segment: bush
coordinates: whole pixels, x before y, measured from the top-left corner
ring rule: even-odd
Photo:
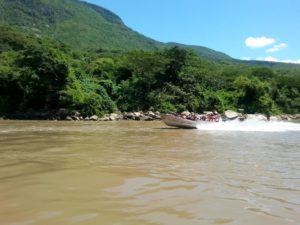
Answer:
[[[71,108],[81,110],[84,114],[89,115],[93,115],[95,114],[101,116],[106,113],[112,112],[116,110],[116,106],[107,93],[105,89],[101,86],[97,80],[91,78],[87,78],[83,80],[78,80],[73,77],[72,82],[71,80],[66,90],[61,98],[61,104]]]

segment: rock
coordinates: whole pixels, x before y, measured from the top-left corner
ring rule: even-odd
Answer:
[[[204,111],[203,114],[206,115],[210,115],[215,113],[211,111],[210,111]]]
[[[81,114],[79,111],[75,110],[73,111],[72,111],[71,115],[75,117],[79,117]]]
[[[292,115],[288,115],[288,117],[292,120],[300,120],[300,114],[296,114]]]
[[[72,119],[78,121],[81,119],[77,116],[72,116]]]
[[[239,114],[238,119],[241,121],[243,121],[247,119],[247,115],[245,114]]]
[[[141,119],[141,117],[139,116],[134,116],[134,118],[133,119],[137,121],[140,121]]]
[[[124,112],[123,114],[123,118],[126,119],[133,119],[134,115],[133,113]]]
[[[85,117],[84,119],[85,121],[89,121],[91,119],[89,117]]]
[[[119,120],[123,120],[124,118],[122,113],[118,113],[118,118]]]
[[[262,121],[268,121],[268,119],[265,115],[261,114],[247,114],[247,119],[257,120]]]
[[[99,119],[101,121],[110,121],[110,120],[109,116],[105,116]]]
[[[155,119],[153,117],[149,116],[144,116],[143,119],[145,121],[153,121]]]
[[[138,118],[140,118],[140,120],[145,121],[151,121],[155,120],[151,117],[147,115],[142,115]]]
[[[159,120],[161,120],[161,115],[160,117],[161,113],[157,111],[156,110],[154,119]]]
[[[181,114],[181,115],[186,116],[188,116],[192,114],[188,111],[183,111]]]
[[[109,116],[109,120],[112,121],[119,120],[119,115],[115,113],[111,113]]]
[[[240,115],[236,112],[231,110],[228,110],[224,112],[224,116],[228,119],[231,120],[235,119]]]
[[[140,112],[135,112],[132,114],[136,117],[139,117],[143,114]]]
[[[68,116],[66,118],[67,121],[72,121],[73,120],[72,117]]]
[[[271,121],[281,121],[281,120],[280,116],[272,116],[268,119]]]
[[[156,120],[161,120],[161,116],[158,114],[156,114],[155,117]]]
[[[145,115],[151,117],[151,118],[155,118],[156,116],[154,112],[150,111],[149,111],[145,113]]]
[[[280,115],[281,120],[287,121],[285,120],[290,120],[289,116],[287,115]]]
[[[89,118],[89,119],[93,121],[97,121],[98,120],[98,116],[96,115],[94,115]]]
[[[133,118],[132,119],[139,121],[139,120],[143,120],[144,115],[143,112],[134,112],[133,114]]]

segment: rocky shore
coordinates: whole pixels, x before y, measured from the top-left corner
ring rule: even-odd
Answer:
[[[150,111],[144,112],[141,111],[137,112],[120,112],[107,114],[101,117],[96,116],[98,115],[87,116],[76,110],[70,111],[66,109],[61,109],[57,111],[41,111],[37,112],[35,111],[21,112],[17,113],[7,114],[0,116],[0,120],[10,119],[21,120],[54,120],[77,121],[113,121],[124,120],[147,121],[151,121],[160,120],[160,112],[154,112]],[[268,117],[262,114],[245,114],[241,112],[231,111],[233,110],[228,110],[223,113],[218,115],[225,121],[230,120],[238,120],[243,121],[247,119],[265,121],[300,121],[300,114],[296,114],[292,115],[288,114],[273,116]],[[215,114],[219,114],[217,112],[205,112],[201,115]],[[184,115],[196,114],[186,111],[181,113]]]
[[[223,120],[232,120],[236,119],[242,121],[247,120],[245,119],[264,121],[296,121],[300,121],[300,114],[292,114],[294,115],[288,114],[284,114],[280,115],[272,116],[269,117],[263,114],[255,113],[257,114],[246,114],[229,110],[226,110],[222,115]]]
[[[23,112],[9,113],[0,115],[0,120],[6,119],[19,120],[54,120],[77,121],[110,121],[125,120],[148,121],[160,120],[160,112],[154,112],[150,111],[144,112],[125,112],[121,113],[121,112],[107,114],[101,117],[94,115],[88,116],[83,114],[79,111],[76,110],[70,111],[66,109],[61,109],[57,111],[33,111]]]

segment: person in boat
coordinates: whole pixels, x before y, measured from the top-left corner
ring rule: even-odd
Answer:
[[[191,114],[187,116],[186,119],[195,121],[196,119],[196,118],[195,114]]]

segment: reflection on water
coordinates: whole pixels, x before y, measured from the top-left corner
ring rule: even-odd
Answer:
[[[224,129],[190,130],[168,129],[160,122],[92,122],[0,121],[0,225],[37,225],[81,224],[130,225],[140,224],[159,225],[240,224],[246,225],[251,224],[267,225],[300,224],[300,131],[270,132],[239,131]]]

